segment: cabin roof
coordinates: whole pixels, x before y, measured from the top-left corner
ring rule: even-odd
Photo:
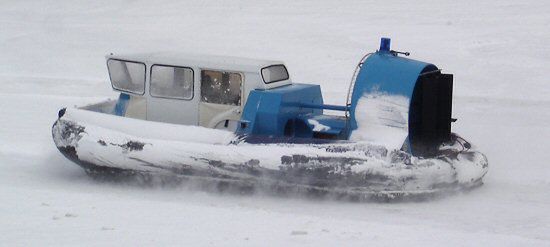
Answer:
[[[150,65],[154,64],[158,64],[187,67],[196,67],[208,69],[219,69],[232,71],[251,72],[259,73],[261,69],[270,65],[279,64],[285,64],[280,61],[243,58],[239,57],[223,56],[200,54],[173,52],[164,51],[164,52],[141,53],[131,54],[111,54],[106,56],[107,59],[113,58],[114,59],[126,60],[145,63]]]

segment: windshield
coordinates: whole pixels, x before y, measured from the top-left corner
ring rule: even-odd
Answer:
[[[263,68],[262,68],[261,72],[264,82],[267,84],[271,83],[285,80],[289,79],[288,71],[287,70],[285,66],[281,64],[282,65],[273,65]]]
[[[146,69],[145,64],[136,62],[126,61],[121,60],[109,59],[107,63],[109,74],[113,88],[123,91],[139,94],[144,94],[145,88],[145,74]]]

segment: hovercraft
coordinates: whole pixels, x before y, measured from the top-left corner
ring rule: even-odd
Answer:
[[[466,190],[480,186],[488,168],[487,158],[464,139],[451,132],[452,118],[452,99],[453,77],[432,64],[405,58],[409,54],[390,50],[390,39],[382,38],[380,49],[363,57],[355,70],[345,106],[324,104],[319,85],[293,83],[283,62],[229,57],[168,53],[159,53],[106,56],[108,72],[113,89],[120,93],[118,98],[87,106],[61,109],[52,129],[53,140],[63,155],[83,168],[89,175],[126,174],[156,177],[171,177],[237,185],[248,188],[264,187],[282,191],[301,191],[365,199],[416,197]]]

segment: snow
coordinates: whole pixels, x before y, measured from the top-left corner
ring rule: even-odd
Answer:
[[[313,131],[319,131],[319,132],[323,131],[327,131],[331,129],[329,126],[321,124],[317,120],[313,119],[308,119],[308,123],[313,126]]]
[[[546,1],[449,1],[387,1],[383,3],[364,1],[337,2],[303,1],[162,1],[158,2],[117,0],[113,1],[1,1],[0,6],[0,117],[0,245],[17,246],[56,245],[139,245],[318,246],[409,245],[550,246],[550,178],[548,145],[550,113],[550,85],[548,87],[550,3]],[[59,154],[51,139],[50,129],[61,107],[93,103],[115,95],[108,84],[104,55],[110,53],[174,50],[285,61],[294,82],[321,83],[326,104],[344,104],[349,78],[362,54],[377,49],[380,36],[392,37],[392,49],[412,52],[411,58],[431,62],[455,76],[453,114],[459,120],[452,128],[473,143],[488,156],[490,167],[483,186],[471,192],[433,201],[386,204],[376,203],[363,204],[290,198],[209,193],[185,188],[144,188],[130,185],[94,182],[79,168]]]
[[[355,113],[357,124],[357,129],[352,132],[350,139],[356,141],[368,141],[374,143],[380,144],[386,147],[400,150],[408,135],[408,115],[410,98],[399,95],[388,95],[377,93],[370,93],[362,96],[358,101]]]

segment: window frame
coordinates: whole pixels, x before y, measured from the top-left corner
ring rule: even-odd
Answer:
[[[215,104],[219,103],[214,103],[202,101],[202,71],[211,71],[225,73],[223,72],[237,74],[239,75],[241,79],[240,88],[240,102],[238,105],[229,105],[231,106],[238,106],[242,107],[243,105],[244,96],[244,91],[245,77],[244,72],[239,71],[227,70],[211,68],[201,68],[199,69],[201,72],[199,76],[199,80],[201,84],[199,101],[203,103]],[[228,105],[230,104],[218,104],[220,105]]]
[[[274,64],[267,66],[260,69],[260,75],[264,84],[270,84],[278,82],[285,81],[290,79],[290,75],[287,68],[284,64]],[[278,66],[283,66],[285,68],[287,76],[285,79],[278,80],[274,81],[266,82],[262,72],[265,69],[267,69],[271,67],[275,67]]]
[[[147,66],[145,63],[136,61],[121,59],[114,58],[111,58],[107,59],[106,64],[108,71],[109,79],[111,83],[112,88],[115,90],[121,91],[123,92],[142,96],[145,95],[146,88],[147,70]],[[111,75],[111,71],[109,65],[109,61],[112,61],[110,60],[125,62],[140,64],[142,64],[144,67],[143,89],[143,93],[138,92],[135,92],[118,88],[114,86]]]
[[[191,101],[194,99],[195,93],[194,95],[195,85],[195,72],[193,68],[185,66],[181,66],[165,64],[152,64],[149,69],[150,74],[149,87],[149,94],[150,96],[155,98],[172,99],[180,100]],[[152,70],[155,65],[159,66],[177,68],[191,69],[193,79],[192,84],[192,91],[191,89],[192,94],[191,98],[170,97],[171,96],[156,96],[151,93],[152,88],[152,84],[153,72]]]

